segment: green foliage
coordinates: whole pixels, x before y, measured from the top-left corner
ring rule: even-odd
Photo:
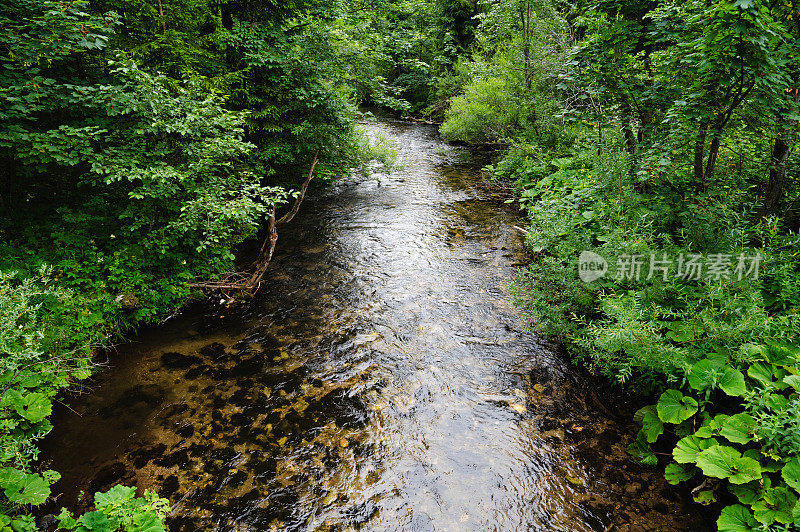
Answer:
[[[552,143],[559,134],[560,125],[553,119],[559,108],[556,88],[559,74],[563,69],[567,42],[567,26],[557,12],[551,8],[549,3],[535,0],[516,0],[497,2],[481,2],[480,22],[476,30],[476,47],[468,63],[460,62],[456,64],[455,75],[440,77],[440,93],[450,96],[449,105],[445,112],[441,132],[445,138],[470,142],[505,142],[515,137],[535,139],[542,144]],[[448,87],[455,81],[456,89]]]
[[[390,1],[382,0],[365,5],[360,1],[345,0],[332,35],[347,70],[344,76],[358,101],[405,113],[420,111],[435,100],[435,106],[442,106],[446,98],[455,93],[443,87],[443,80],[451,79],[455,64],[474,38],[476,3],[467,1],[417,0]]]
[[[453,98],[442,133],[463,140],[502,140],[510,146],[487,170],[496,182],[513,187],[530,224],[526,240],[534,261],[520,272],[513,288],[517,303],[529,315],[532,329],[565,341],[576,361],[654,400],[633,416],[643,427],[627,450],[641,463],[664,466],[668,482],[690,484],[697,503],[720,505],[719,530],[788,530],[800,524],[796,460],[800,453],[800,297],[800,239],[797,232],[798,158],[781,146],[793,146],[797,128],[798,37],[792,5],[757,2],[635,2],[611,0],[591,5],[558,5],[557,15],[537,4],[534,32],[537,49],[555,51],[561,62],[548,70],[532,69],[526,80],[519,53],[525,43],[519,8],[528,2],[498,1],[482,17],[465,92]],[[759,254],[759,275],[682,276],[648,269],[659,258],[730,256],[735,258]],[[503,106],[521,95],[536,103],[527,109],[551,109],[564,126],[555,135],[524,117],[525,111],[513,116]],[[576,276],[582,251],[591,251],[608,260],[609,274],[589,283]],[[623,257],[642,257],[640,276],[621,274]],[[559,20],[569,21],[574,43],[559,37]],[[659,458],[670,449],[672,461]]]
[[[0,32],[5,50],[0,60],[0,364],[0,487],[4,493],[0,529],[36,530],[31,518],[22,514],[46,500],[58,473],[36,470],[37,442],[53,428],[48,420],[56,395],[90,376],[94,351],[111,337],[172,311],[192,295],[191,283],[233,270],[234,252],[240,243],[256,236],[266,213],[289,202],[315,154],[320,156],[316,174],[328,180],[370,162],[376,152],[358,127],[345,65],[331,27],[340,6],[322,2],[210,2],[206,0],[165,0],[156,4],[139,0],[23,0],[0,5]],[[64,529],[162,531],[167,503],[151,493],[137,499],[132,488],[118,487],[95,498],[96,510],[79,517],[64,515]],[[383,149],[381,162],[390,163],[390,150]]]
[[[14,510],[22,511],[44,503],[51,494],[51,485],[61,478],[54,470],[34,471],[34,463],[39,453],[35,444],[53,428],[47,418],[52,410],[52,400],[60,390],[88,377],[91,366],[91,342],[102,339],[102,331],[83,330],[66,320],[71,313],[79,314],[85,301],[72,292],[57,286],[50,269],[42,269],[35,277],[19,278],[17,274],[0,273],[0,380],[2,391],[0,398],[0,485],[5,499],[0,517],[0,530],[27,531],[37,530],[31,517],[25,515],[9,516]],[[167,501],[147,491],[144,498],[134,498],[134,489],[116,486],[109,493],[96,495],[95,502],[98,511],[75,520],[62,511],[61,528],[80,530],[122,530],[134,532],[165,532],[164,519],[169,508]]]
[[[76,518],[67,509],[63,509],[58,517],[59,521],[58,530],[73,530],[77,532],[85,532],[89,531],[104,532],[122,531],[127,532],[167,532],[164,520],[170,509],[168,500],[160,498],[154,493],[146,490],[143,497],[136,497],[134,488],[118,485],[104,493],[99,492],[94,495],[95,509]]]
[[[520,107],[512,98],[507,81],[497,77],[478,80],[466,86],[464,94],[452,99],[446,114],[446,119],[441,129],[441,134],[447,138],[456,140],[487,141],[510,138],[518,129]]]
[[[700,395],[697,401],[700,407],[693,434],[682,438],[672,452],[676,464],[667,466],[666,477],[673,483],[689,481],[694,475],[678,464],[696,464],[705,476],[723,480],[729,483],[730,490],[744,506],[736,505],[723,509],[718,526],[733,530],[753,520],[764,525],[795,523],[794,511],[800,486],[800,448],[793,439],[788,441],[767,430],[771,419],[786,417],[782,409],[798,398],[797,390],[778,379],[789,373],[793,376],[797,373],[800,362],[800,348],[787,343],[771,343],[759,346],[749,345],[746,349],[747,378],[744,382],[744,404],[739,407],[746,411],[730,415],[723,414],[709,415],[717,408],[712,397]],[[660,418],[665,422],[677,425],[675,432],[696,415],[674,415],[675,411],[686,412],[682,409],[684,396],[677,390],[666,390],[659,403],[669,407]],[[712,365],[699,363],[687,369],[687,373],[694,371],[698,365],[702,368],[713,367],[713,359],[703,359],[711,361]],[[647,423],[643,423],[641,435],[649,434],[651,430]],[[639,449],[635,456],[645,456],[649,449]],[[703,388],[691,387],[693,393],[703,392]]]
[[[646,257],[692,253],[681,219],[662,209],[658,202],[671,201],[668,192],[643,193],[624,163],[623,139],[603,146],[606,156],[588,150],[580,133],[566,156],[555,157],[545,150],[519,143],[491,170],[497,179],[515,180],[521,206],[527,209],[531,222],[528,241],[536,261],[520,274],[515,289],[519,303],[530,313],[535,329],[563,336],[575,355],[613,379],[647,393],[661,392],[657,404],[640,410],[635,417],[643,427],[628,451],[643,464],[656,465],[660,462],[652,446],[672,445],[674,463],[665,471],[669,482],[701,484],[703,476],[717,480],[694,494],[700,504],[714,504],[727,486],[748,512],[729,510],[720,516],[720,527],[753,521],[766,527],[794,521],[788,504],[800,493],[783,479],[782,469],[800,454],[797,388],[799,384],[797,306],[771,304],[764,294],[789,289],[777,288],[771,268],[798,281],[796,252],[800,251],[797,235],[782,230],[774,221],[753,225],[745,218],[709,216],[701,233],[715,234],[719,248],[734,256],[747,251],[746,243],[758,239],[765,274],[757,280],[691,281],[671,278],[614,279],[610,276],[588,284],[575,279],[579,251],[592,248],[606,258],[634,252]],[[746,492],[737,487],[760,483],[778,491]],[[714,204],[705,198],[696,209],[686,209],[687,217]]]

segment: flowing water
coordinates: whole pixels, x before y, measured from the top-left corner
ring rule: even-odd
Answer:
[[[156,489],[173,502],[170,530],[632,530],[694,530],[706,528],[690,502],[662,480],[659,471],[634,464],[623,452],[636,430],[630,422],[630,407],[564,361],[556,348],[523,331],[524,324],[509,300],[507,286],[524,255],[516,220],[478,187],[478,171],[458,150],[438,140],[432,127],[387,121],[369,127],[385,131],[398,148],[401,167],[389,175],[345,178],[330,189],[313,191],[296,220],[281,232],[275,259],[257,299],[242,307],[190,310],[119,348],[88,394],[74,398],[60,414],[44,447],[43,462],[64,474],[54,491],[63,493],[57,505],[73,500],[80,489],[90,494],[122,481]]]

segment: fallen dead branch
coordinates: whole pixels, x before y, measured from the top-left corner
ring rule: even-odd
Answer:
[[[262,244],[256,259],[251,265],[249,271],[235,272],[230,273],[220,279],[200,282],[191,284],[191,287],[210,292],[220,292],[230,300],[237,295],[252,296],[257,292],[261,285],[264,276],[272,259],[278,238],[277,227],[291,221],[297,213],[304,199],[308,187],[313,177],[315,168],[318,162],[318,151],[314,157],[307,176],[291,209],[282,217],[276,220],[276,207],[270,209],[268,220],[268,233]]]

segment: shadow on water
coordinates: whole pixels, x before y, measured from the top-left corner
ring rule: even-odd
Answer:
[[[71,400],[72,412],[62,409],[44,446],[42,462],[64,473],[54,492],[64,492],[58,504],[121,482],[154,488],[173,502],[170,530],[544,530],[695,530],[705,528],[693,507],[655,471],[632,463],[623,451],[636,430],[621,399],[608,402],[608,394],[561,359],[555,348],[524,332],[520,316],[508,302],[507,284],[524,256],[521,239],[510,227],[517,222],[479,191],[476,168],[462,162],[457,149],[438,141],[433,128],[385,121],[372,127],[384,130],[396,143],[403,166],[389,175],[346,179],[306,202],[303,214],[281,236],[268,283],[255,300],[242,309],[190,310],[122,347],[113,359],[113,367],[97,377],[91,394]]]

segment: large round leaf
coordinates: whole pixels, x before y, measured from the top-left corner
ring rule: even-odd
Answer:
[[[15,409],[19,415],[34,423],[38,423],[51,414],[52,410],[52,403],[44,394],[38,393],[29,393],[23,395],[21,401],[14,404]]]
[[[756,422],[754,418],[748,414],[744,413],[740,413],[729,417],[725,421],[721,429],[720,434],[731,442],[742,444],[750,442],[756,430]]]
[[[725,369],[719,381],[720,388],[727,394],[733,396],[743,396],[747,391],[743,374],[737,369],[729,367]]]
[[[51,491],[49,483],[40,476],[36,474],[27,474],[22,483],[20,491],[10,494],[7,489],[6,494],[11,502],[20,505],[38,505],[44,503],[49,496]]]
[[[767,349],[766,358],[770,363],[781,366],[793,366],[797,364],[800,358],[800,347],[793,344],[781,342],[767,342]]]
[[[675,485],[679,483],[687,480],[693,477],[697,469],[692,466],[688,468],[676,463],[670,463],[665,470],[665,477],[668,483]]]
[[[800,376],[796,375],[791,375],[784,377],[783,382],[791,386],[796,390],[800,391]]]
[[[793,521],[793,511],[798,499],[796,495],[789,489],[783,486],[778,487],[766,490],[762,499],[756,502],[752,506],[756,520],[765,525],[770,525],[776,522],[785,524]]]
[[[664,431],[664,426],[662,422],[654,411],[649,410],[644,413],[642,424],[642,431],[644,434],[648,443],[654,443]]]
[[[714,360],[706,358],[695,363],[691,368],[688,374],[688,383],[694,390],[703,391],[707,388],[714,386],[717,381],[723,362],[717,359]]]
[[[787,485],[788,485],[796,490],[800,491],[800,457],[795,457],[784,466],[781,472],[783,478]]]
[[[730,486],[730,491],[738,498],[740,502],[747,505],[751,505],[763,497],[765,488],[761,485],[761,481],[754,481],[744,484]],[[767,478],[767,487],[769,487],[768,483],[769,479]]]
[[[773,381],[773,374],[772,367],[768,364],[758,362],[753,364],[748,368],[747,373],[750,377],[759,382],[766,387],[770,387]]]
[[[696,400],[690,397],[684,397],[680,391],[676,390],[667,390],[661,396],[658,402],[657,407],[658,415],[662,422],[669,423],[678,424],[688,419],[697,412],[698,404]]]
[[[728,506],[722,510],[717,522],[719,532],[752,532],[757,523],[749,509],[744,506],[736,505]]]
[[[695,463],[697,459],[698,454],[705,449],[718,444],[717,440],[713,438],[704,439],[691,435],[681,439],[673,451],[673,456],[676,462],[681,463]]]
[[[131,487],[120,485],[116,485],[107,492],[99,492],[95,493],[95,505],[98,510],[103,510],[117,506],[119,506],[135,498],[135,489]]]
[[[658,461],[657,458],[650,447],[642,430],[640,430],[636,438],[632,443],[628,445],[627,450],[630,455],[645,465],[653,466],[657,465]]]
[[[755,480],[760,479],[762,474],[760,464],[752,458],[743,457],[740,452],[730,446],[714,445],[700,452],[697,456],[697,464],[706,476],[723,479],[727,479],[734,484],[741,484]]]
[[[157,517],[154,513],[150,512],[139,514],[134,517],[131,524],[126,527],[126,532],[166,532],[166,528],[162,520]]]
[[[95,532],[111,532],[117,528],[109,519],[106,515],[97,511],[85,513],[79,520],[78,522],[86,528]]]
[[[729,416],[724,414],[718,414],[713,418],[705,420],[702,426],[694,432],[694,435],[701,438],[709,438],[714,436],[718,436]]]
[[[26,477],[26,473],[24,471],[11,467],[0,468],[0,488],[6,490],[6,494],[20,491],[22,488],[23,483]]]

